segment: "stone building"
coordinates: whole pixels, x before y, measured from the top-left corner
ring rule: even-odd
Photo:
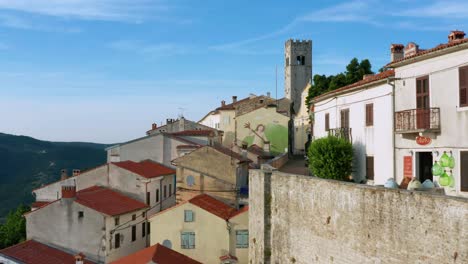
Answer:
[[[149,219],[151,226],[151,245],[159,243],[178,252],[183,254],[203,263],[210,264],[248,264],[249,233],[248,228],[249,217],[248,212],[248,206],[238,210],[206,194],[201,194],[185,202],[157,214]]]
[[[448,37],[448,41],[433,48],[423,50],[416,44],[412,42],[405,46],[400,44],[392,45],[391,52],[393,61],[386,66],[395,70],[395,127],[396,177],[399,182],[405,177],[415,177],[422,181],[429,179],[437,182],[444,187],[447,194],[468,196],[468,41],[463,31],[452,31]],[[443,164],[445,175],[435,177],[430,170],[436,161],[439,166],[446,157],[452,159],[451,165]]]
[[[92,261],[106,263],[142,249],[147,246],[148,227],[145,213],[148,207],[145,203],[129,197],[110,189],[104,187],[94,186],[78,191],[73,183],[67,182],[62,184],[62,193],[61,198],[38,209],[25,214],[26,222],[27,238],[55,247],[59,247],[76,252],[81,252]]]

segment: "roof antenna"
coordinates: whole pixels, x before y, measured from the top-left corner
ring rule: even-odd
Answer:
[[[180,107],[178,108],[180,112],[179,114],[179,118],[184,118],[184,111],[187,109],[185,108]]]

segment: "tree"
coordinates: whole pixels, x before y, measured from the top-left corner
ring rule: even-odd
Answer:
[[[309,167],[312,174],[321,178],[332,179],[344,181],[349,181],[352,171],[353,149],[352,144],[345,139],[332,136],[318,139],[313,141],[308,149]]]
[[[4,224],[0,225],[0,249],[8,247],[24,241],[25,241],[26,237],[26,222],[23,214],[31,210],[28,206],[21,205],[14,211],[10,211],[8,215]]]

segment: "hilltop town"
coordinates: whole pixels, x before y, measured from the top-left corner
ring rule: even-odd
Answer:
[[[284,47],[284,98],[274,98],[270,93],[240,97],[232,91],[233,96],[223,101],[199,120],[188,120],[184,116],[168,117],[164,125],[148,124],[148,131],[141,131],[141,137],[106,148],[107,161],[100,166],[82,171],[78,168],[63,168],[59,180],[32,190],[35,199],[30,212],[25,213],[27,241],[0,250],[0,264],[23,263],[206,263],[211,264],[282,263],[468,263],[468,39],[463,31],[451,31],[446,42],[432,48],[422,49],[415,43],[389,45],[389,63],[377,74],[363,74],[362,79],[311,98],[313,61],[311,40],[286,40]],[[308,149],[317,141],[332,137],[352,146],[352,170],[345,181],[327,179],[315,169],[315,158]],[[328,164],[339,158],[322,156]]]

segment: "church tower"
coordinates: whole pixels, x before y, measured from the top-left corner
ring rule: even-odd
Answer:
[[[284,85],[285,93],[285,97],[291,100],[294,105],[294,111],[297,113],[302,103],[301,100],[302,94],[307,85],[311,82],[312,76],[312,40],[293,40],[291,39],[286,41],[285,46],[285,80]]]

